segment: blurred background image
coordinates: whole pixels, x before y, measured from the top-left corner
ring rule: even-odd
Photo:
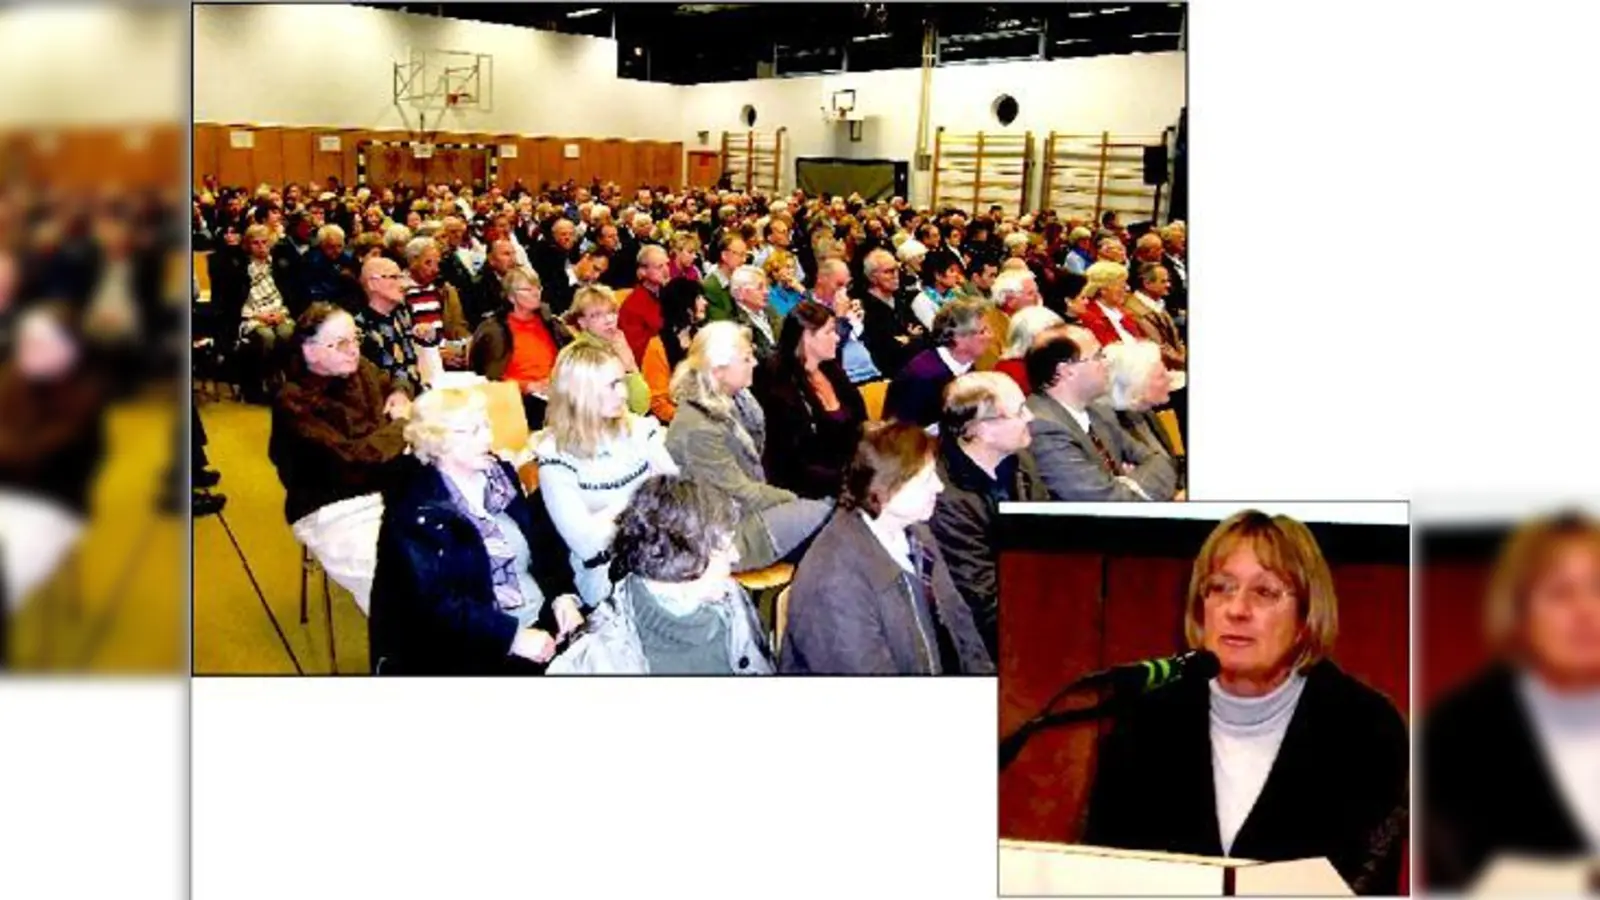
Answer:
[[[0,570],[5,666],[12,671],[176,672],[184,665],[185,519],[191,500],[184,467],[190,451],[182,408],[190,279],[180,188],[185,150],[180,126],[186,93],[187,21],[183,9],[40,4],[0,10],[0,448]]]
[[[1421,808],[1417,832],[1422,848],[1417,885],[1433,890],[1592,892],[1600,843],[1600,519],[1592,505],[1504,514],[1419,518],[1417,533],[1420,569],[1416,613],[1421,661],[1417,695],[1421,741],[1416,757]]]

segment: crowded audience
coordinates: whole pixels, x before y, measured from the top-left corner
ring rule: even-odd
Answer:
[[[1077,217],[917,208],[902,199],[590,185],[347,185],[204,189],[193,198],[195,247],[209,251],[208,315],[231,323],[217,350],[242,362],[253,401],[273,408],[272,458],[290,496],[285,511],[297,538],[371,615],[372,666],[385,672],[989,672],[996,652],[995,519],[1004,500],[1182,499],[1183,443],[1158,414],[1174,407],[1187,359],[1183,223],[1128,233]],[[525,447],[486,449],[481,405],[456,394],[484,381],[515,384],[530,437]],[[423,507],[454,522],[446,567],[414,522]],[[766,596],[749,597],[739,581],[767,571],[791,586],[785,617]],[[428,546],[436,553],[426,574],[414,572]],[[427,590],[434,577],[460,580],[448,590]]]

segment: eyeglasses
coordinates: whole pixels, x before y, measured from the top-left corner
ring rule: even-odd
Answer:
[[[1246,593],[1247,599],[1252,606],[1258,609],[1269,609],[1276,606],[1292,595],[1291,591],[1269,583],[1257,583],[1249,587]],[[1245,588],[1241,583],[1231,578],[1216,577],[1207,581],[1202,588],[1203,599],[1208,602],[1220,602],[1224,600],[1230,600]]]
[[[365,332],[358,330],[354,335],[336,340],[331,342],[323,340],[315,341],[318,345],[335,350],[346,351],[358,348],[365,337]]]

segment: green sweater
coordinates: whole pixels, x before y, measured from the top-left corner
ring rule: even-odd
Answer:
[[[735,304],[729,288],[719,280],[720,270],[714,270],[712,274],[706,276],[701,280],[702,292],[707,301],[707,321],[726,321],[735,320]]]
[[[661,606],[644,586],[635,580],[632,596],[634,621],[645,656],[649,663],[651,672],[657,674],[722,675],[731,674],[732,670],[728,656],[728,624],[713,607],[703,606],[686,616],[677,616]]]

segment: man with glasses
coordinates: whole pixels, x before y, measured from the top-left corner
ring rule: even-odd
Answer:
[[[718,243],[719,248],[718,265],[710,270],[702,282],[708,308],[707,315],[708,321],[736,320],[735,303],[731,291],[734,272],[746,263],[748,256],[746,244],[736,231],[730,231],[724,233]]]
[[[930,524],[957,587],[967,603],[991,659],[998,659],[997,528],[1001,501],[1048,501],[1050,497],[1030,451],[1032,414],[1018,385],[999,372],[969,372],[953,381],[945,393],[937,471],[945,489],[939,494]]]
[[[1167,457],[1145,447],[1126,433],[1103,398],[1108,388],[1107,367],[1098,340],[1085,328],[1068,325],[1042,332],[1025,357],[1025,369],[1035,392],[1026,401],[1031,413],[1032,450],[1051,499],[1059,501],[1164,501],[1176,499],[1176,473]]]
[[[931,332],[932,347],[919,353],[909,361],[890,383],[885,396],[884,418],[906,422],[913,422],[936,434],[943,407],[943,391],[952,381],[972,370],[975,362],[989,347],[993,337],[984,314],[984,301],[960,298],[949,302],[934,315]]]
[[[362,354],[394,381],[395,385],[414,398],[421,390],[423,382],[418,367],[418,355],[415,342],[417,329],[408,306],[404,301],[405,277],[397,263],[385,257],[376,255],[368,258],[361,268],[360,284],[367,304],[354,315],[355,324],[362,333]]]

